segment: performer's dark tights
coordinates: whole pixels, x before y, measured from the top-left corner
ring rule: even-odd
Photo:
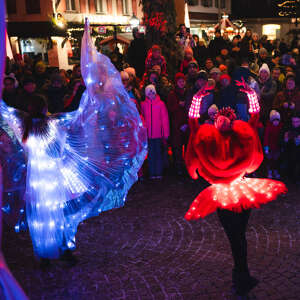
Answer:
[[[234,262],[234,270],[237,272],[249,273],[247,259],[247,248],[246,231],[248,222],[250,215],[251,209],[245,210],[240,213],[236,213],[228,210],[224,210],[218,209],[217,213],[220,221],[229,240],[232,251]]]

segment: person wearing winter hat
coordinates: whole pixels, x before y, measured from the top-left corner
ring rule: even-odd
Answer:
[[[275,110],[271,110],[269,117],[269,121],[268,121],[265,129],[264,140],[264,150],[267,161],[268,178],[273,178],[278,179],[280,178],[279,169],[279,163],[281,150],[280,147],[280,138],[282,134],[283,124],[280,120],[280,113]]]
[[[208,75],[205,70],[200,70],[197,74],[197,76],[194,88],[191,92],[191,93],[187,95],[186,106],[186,110],[189,111],[191,103],[192,103],[193,97],[198,97],[196,96],[200,93],[201,94],[204,89],[207,89],[208,85]],[[208,117],[207,112],[209,107],[213,104],[214,96],[210,88],[208,93],[203,97],[200,109],[201,119],[200,117],[200,122],[203,123]]]
[[[291,116],[291,125],[286,129],[284,134],[283,153],[283,160],[285,164],[285,172],[287,176],[291,181],[300,184],[300,159],[299,161],[300,153],[300,112],[295,111]]]
[[[215,117],[219,111],[218,107],[214,104],[210,106],[208,110],[208,115],[209,117],[206,121],[205,119],[205,124],[209,124],[213,125],[215,121]]]
[[[223,64],[220,64],[219,67],[219,71],[220,69],[221,73],[226,74],[228,70],[227,66]]]
[[[267,64],[263,63],[259,71],[259,75],[258,82],[260,89],[260,94],[261,114],[261,118],[264,124],[265,125],[269,117],[268,117],[273,105],[274,98],[276,94],[277,90],[277,86],[276,81],[273,80],[270,75],[270,70]]]
[[[168,112],[166,106],[157,93],[154,85],[151,84],[146,86],[145,91],[145,101],[141,102],[141,109],[142,115],[144,119],[147,130],[148,140],[148,154],[149,176],[150,179],[161,179],[163,174],[164,163],[163,150],[167,144],[167,140],[169,136],[169,121]]]
[[[295,80],[295,75],[292,73],[286,76],[286,79],[284,85],[284,89],[281,91],[277,93],[273,103],[273,108],[278,110],[281,114],[283,123],[288,124],[294,111],[300,112],[300,93],[299,89],[296,85]]]
[[[272,65],[272,62],[270,57],[269,56],[268,51],[264,48],[260,48],[258,52],[258,58],[257,63],[259,67],[259,68],[265,63],[267,64],[270,69],[271,69]]]
[[[179,69],[181,73],[187,74],[189,65],[189,62],[194,61],[195,61],[194,57],[193,56],[193,52],[192,48],[188,47],[186,47],[184,51],[184,58],[182,62],[181,61],[180,69]]]
[[[185,96],[186,92],[185,83],[186,83],[184,74],[179,72],[175,76],[175,87],[169,94],[167,102],[167,106],[169,114],[171,127],[170,134],[170,140],[172,148],[173,161],[174,165],[177,175],[181,176],[184,172],[185,169],[182,151],[184,145],[184,149],[186,149],[188,138],[188,122],[187,113],[185,109]]]
[[[132,67],[128,67],[124,69],[125,72],[129,74],[129,76],[136,77],[136,72],[134,68]]]
[[[220,69],[216,67],[215,67],[211,69],[209,73],[209,77],[213,78],[215,81],[217,85],[220,80],[220,77],[221,73]]]
[[[270,70],[267,64],[266,63],[262,64],[262,65],[259,70],[259,77],[261,82],[263,82],[267,81],[270,76]]]
[[[3,85],[2,98],[5,102],[9,106],[17,108],[17,99],[18,93],[17,95],[16,81],[15,77],[10,76],[6,76],[3,81]]]

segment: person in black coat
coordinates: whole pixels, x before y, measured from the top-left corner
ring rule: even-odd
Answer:
[[[17,95],[18,97],[16,86],[15,88],[16,82],[15,78],[8,76],[4,78],[3,85],[3,89],[2,98],[5,102],[8,105],[12,107],[17,108]]]
[[[215,33],[215,38],[209,43],[209,47],[208,47],[210,55],[210,57],[212,57],[214,58],[220,54],[221,49],[226,48],[226,43],[222,37],[221,34],[220,30],[216,30]]]
[[[58,74],[53,74],[51,78],[51,83],[49,87],[47,89],[45,93],[47,97],[48,111],[52,114],[56,113],[63,112],[64,108],[64,98],[67,92],[67,88],[63,85],[63,78]]]
[[[198,35],[193,35],[193,39],[194,43],[192,44],[193,54],[200,68],[204,68],[206,59],[207,59],[208,55],[208,50],[206,46],[205,45],[204,40],[199,40],[199,39]]]
[[[137,28],[134,28],[132,33],[134,38],[131,42],[128,48],[127,56],[127,60],[130,66],[131,66],[136,70],[136,74],[138,78],[142,78],[143,75],[145,71],[145,62],[147,55],[147,51],[146,42],[143,35],[139,33]]]

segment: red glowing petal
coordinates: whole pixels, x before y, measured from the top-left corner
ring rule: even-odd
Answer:
[[[285,193],[287,189],[283,182],[267,179],[260,179],[244,178],[236,180],[229,184],[214,184],[202,191],[194,201],[185,216],[186,220],[193,220],[203,218],[209,214],[214,212],[217,208],[225,208],[232,211],[239,212],[244,209],[255,208],[259,208],[263,204],[267,203],[276,199],[280,194]]]

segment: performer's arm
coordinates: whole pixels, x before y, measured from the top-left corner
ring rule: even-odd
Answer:
[[[248,99],[249,103],[249,109],[248,111],[250,115],[250,119],[249,122],[253,128],[257,128],[258,126],[259,120],[260,106],[256,92],[251,88],[249,86],[244,80],[242,77],[242,81],[236,81],[237,86],[239,86],[242,88],[239,90],[247,94]]]
[[[199,126],[200,110],[202,101],[205,96],[209,95],[208,91],[210,88],[206,86],[203,88],[193,96],[192,102],[190,107],[188,115],[189,117],[189,126],[192,134],[197,132],[198,129],[200,125]]]

